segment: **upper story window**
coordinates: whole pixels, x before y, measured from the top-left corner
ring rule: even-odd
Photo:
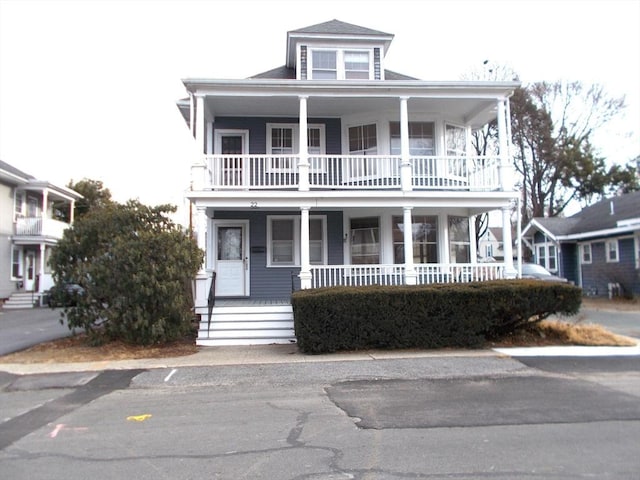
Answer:
[[[24,192],[16,192],[15,197],[15,205],[14,212],[16,217],[19,217],[23,215],[24,211]]]
[[[447,156],[466,156],[466,133],[464,128],[446,123],[446,152]]]
[[[370,67],[369,56],[369,52],[347,51],[344,54],[344,63],[345,79],[363,79],[368,80]]]
[[[312,79],[337,79],[337,51],[321,50],[314,50],[312,53]]]
[[[409,139],[410,155],[423,156],[428,156],[435,155],[434,131],[435,127],[433,122],[409,122]],[[390,122],[390,139],[391,149],[390,153],[393,155],[401,155],[401,143],[400,122]]]
[[[352,155],[377,155],[377,130],[375,124],[370,124],[368,125],[364,125],[349,127],[348,131],[349,141],[349,153]]]
[[[330,49],[311,49],[311,55],[310,78],[316,80],[331,80],[360,79],[367,80],[372,78],[371,54],[369,50],[352,50]]]

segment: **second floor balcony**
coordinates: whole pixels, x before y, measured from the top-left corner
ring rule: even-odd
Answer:
[[[205,155],[200,164],[193,166],[194,189],[202,190],[380,190],[498,191],[503,190],[504,183],[501,179],[501,159],[496,156],[412,156],[405,162],[400,155],[375,155],[367,156],[345,155],[310,155],[306,162],[298,155],[249,155]]]
[[[16,219],[15,236],[30,237],[47,237],[55,239],[61,239],[65,230],[71,226],[67,223],[49,218],[37,217],[20,217]]]

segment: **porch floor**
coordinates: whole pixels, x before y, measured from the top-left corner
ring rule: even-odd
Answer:
[[[239,299],[215,299],[215,307],[234,307],[257,306],[276,306],[291,305],[290,299],[257,299],[241,298]]]

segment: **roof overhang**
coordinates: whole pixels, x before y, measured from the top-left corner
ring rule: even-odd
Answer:
[[[417,80],[385,81],[313,81],[258,79],[226,80],[193,78],[183,80],[186,89],[195,95],[204,97],[207,110],[214,116],[280,116],[297,117],[299,113],[299,97],[308,97],[308,117],[339,117],[350,114],[378,111],[399,111],[399,98],[408,98],[409,112],[416,111],[444,114],[456,118],[473,128],[479,128],[496,117],[497,100],[509,98],[520,82],[483,82],[473,81],[429,82]],[[188,118],[189,101],[181,101],[177,103],[184,116]]]
[[[46,191],[54,198],[71,202],[72,201],[76,201],[84,197],[81,194],[67,187],[62,186],[58,186],[46,181],[31,180],[25,184],[18,186],[17,190],[29,191],[28,190]]]
[[[541,232],[550,239],[555,242],[572,242],[602,237],[607,237],[632,233],[640,231],[640,221],[624,221],[618,222],[618,226],[613,228],[563,235],[555,235],[534,219],[532,219],[522,231],[522,237],[531,229],[534,228]]]
[[[29,179],[11,172],[0,168],[0,180],[16,185],[22,185],[28,183]]]

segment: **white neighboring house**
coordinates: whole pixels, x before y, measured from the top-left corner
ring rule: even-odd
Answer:
[[[503,234],[502,228],[497,227],[488,227],[485,232],[479,240],[478,245],[478,260],[482,262],[500,261],[504,261]]]
[[[57,186],[45,181],[41,181],[0,160],[0,262],[3,266],[0,275],[0,300],[4,302],[3,308],[19,308],[32,307],[39,302],[42,293],[54,285],[48,262],[51,249],[62,237],[63,231],[71,225],[53,218],[53,207],[55,203],[57,209],[67,209],[72,222],[75,202],[83,196],[66,187]]]
[[[194,137],[197,152],[192,159],[192,187],[187,196],[192,204],[198,243],[207,256],[196,279],[196,311],[202,316],[199,345],[270,343],[295,341],[289,300],[292,290],[340,285],[405,284],[481,280],[516,276],[512,252],[511,204],[517,197],[509,152],[509,98],[519,82],[467,81],[423,81],[385,69],[385,58],[394,35],[334,20],[287,33],[285,65],[246,79],[187,78],[183,81],[189,97],[177,103]],[[506,249],[503,262],[481,263],[477,262],[474,215],[502,209],[502,235]],[[497,119],[500,154],[487,156],[475,156],[471,143],[473,131]],[[417,45],[415,55],[423,55]]]

